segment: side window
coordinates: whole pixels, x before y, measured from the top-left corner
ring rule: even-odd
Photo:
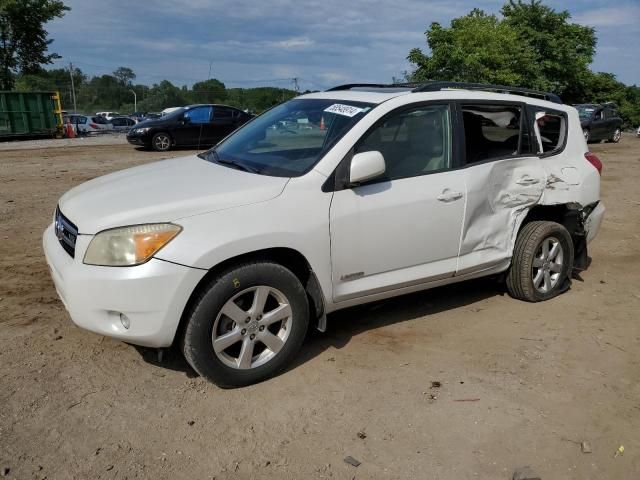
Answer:
[[[521,125],[522,107],[513,105],[494,105],[486,104],[472,105],[466,104],[462,106],[465,140],[466,163],[470,164],[498,158],[506,158],[529,152],[529,138],[525,135],[521,135]]]
[[[77,117],[78,121],[77,123],[82,124],[86,124],[87,122],[87,117],[81,116],[82,117]]]
[[[189,119],[191,124],[205,124],[210,122],[211,114],[211,107],[197,107],[192,109],[185,112],[184,117]]]
[[[233,115],[232,111],[230,109],[223,107],[215,107],[214,109],[214,113],[213,118],[216,119],[231,119]]]
[[[451,130],[451,113],[448,105],[430,105],[400,112],[385,118],[382,123],[376,126],[366,134],[355,149],[355,153],[370,151],[379,151],[384,157],[386,165],[385,179],[391,180],[417,176],[432,172],[446,169],[451,167]]]
[[[560,112],[542,111],[537,111],[535,115],[535,120],[534,129],[538,146],[537,153],[542,154],[551,154],[563,148],[565,142],[567,130],[566,116]]]
[[[595,113],[594,120],[601,120],[605,117],[604,116],[603,110],[599,110]]]

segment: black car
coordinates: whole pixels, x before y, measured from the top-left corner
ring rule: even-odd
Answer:
[[[587,142],[597,142],[605,140],[616,143],[620,141],[623,121],[618,114],[615,104],[580,104],[575,106],[578,110],[583,131],[584,136]]]
[[[144,120],[131,129],[127,135],[127,139],[131,144],[153,149],[157,151],[166,151],[175,146],[206,146],[213,145],[253,117],[238,109],[226,105],[208,104],[206,105],[193,105],[181,108],[159,118]]]

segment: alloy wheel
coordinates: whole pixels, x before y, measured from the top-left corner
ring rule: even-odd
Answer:
[[[563,267],[564,253],[560,241],[554,237],[548,237],[542,241],[537,251],[533,262],[532,273],[533,285],[540,293],[547,293],[556,287],[561,277]]]
[[[271,286],[260,285],[246,289],[235,295],[226,302],[218,314],[213,326],[212,335],[212,347],[217,357],[228,367],[245,370],[255,368],[265,364],[274,358],[284,346],[290,334],[292,319],[292,311],[290,303],[284,294]]]

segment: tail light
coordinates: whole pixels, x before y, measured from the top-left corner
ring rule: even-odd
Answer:
[[[600,160],[595,154],[591,152],[586,152],[585,155],[586,160],[594,166],[597,170],[599,174],[601,174],[603,166],[602,162]]]
[[[94,129],[98,129],[100,128],[97,124],[93,123],[90,123],[89,126]]]

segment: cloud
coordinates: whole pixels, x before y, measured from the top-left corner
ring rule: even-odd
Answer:
[[[337,83],[369,81],[385,82],[411,68],[405,57],[413,47],[426,47],[425,31],[434,20],[447,26],[452,18],[465,14],[477,6],[491,13],[499,12],[503,0],[405,0],[401,4],[385,1],[359,0],[325,0],[313,2],[294,0],[155,0],[151,2],[66,0],[72,11],[47,26],[54,40],[52,49],[90,74],[105,74],[122,65],[133,67],[141,83],[154,83],[166,78],[177,84],[190,84],[207,78],[210,61],[213,75],[231,86],[253,86],[264,80],[275,86],[290,86],[292,77],[299,77],[302,88],[325,88]],[[605,48],[635,44],[637,27],[631,23],[638,19],[638,5],[601,9],[595,0],[576,0],[570,9],[575,21],[598,26],[599,45]],[[620,52],[604,51],[596,57],[596,69],[613,71],[626,83],[640,82],[638,67]],[[558,0],[547,0],[557,9],[566,8],[566,4]]]
[[[618,28],[626,26],[635,26],[640,28],[640,5],[617,5],[614,7],[608,7],[585,11],[575,16],[573,20],[578,23],[595,27],[613,27]]]

